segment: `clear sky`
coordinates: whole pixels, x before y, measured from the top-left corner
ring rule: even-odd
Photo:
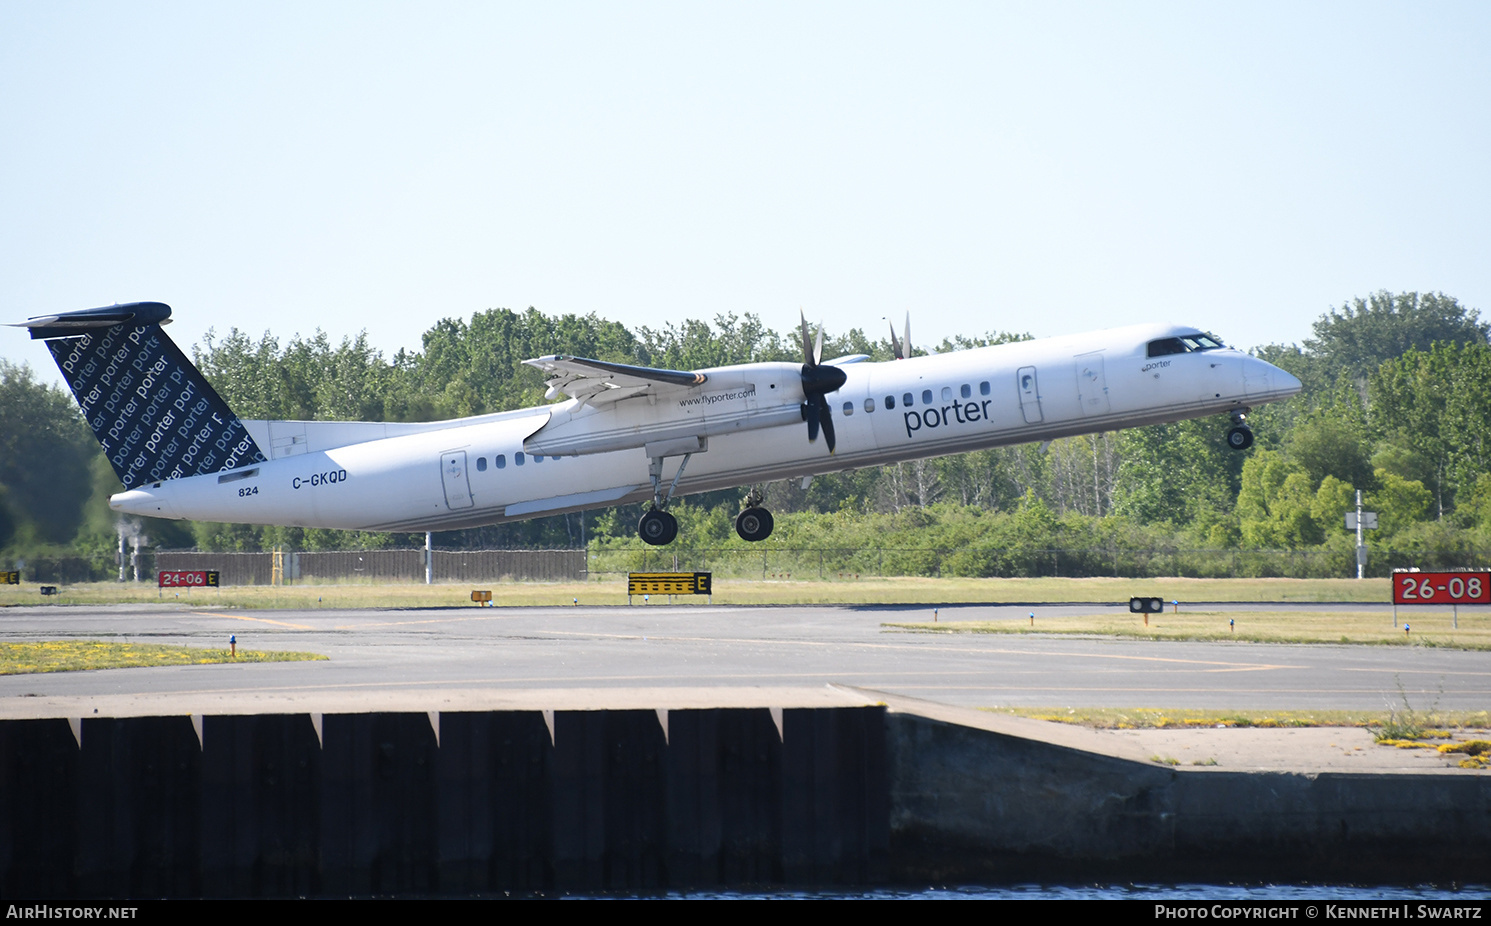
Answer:
[[[799,313],[880,336],[909,311],[916,343],[1003,329],[1046,335],[1160,319],[1196,324],[1239,346],[1302,341],[1321,312],[1378,289],[1442,291],[1491,316],[1491,3],[844,2],[98,3],[10,1],[0,15],[0,322],[124,301],[159,300],[174,306],[173,337],[187,347],[209,328],[343,336],[364,329],[379,349],[414,348],[434,320],[499,307],[601,315],[635,327],[747,311],[786,331]],[[51,372],[46,352],[18,330],[0,328],[0,356]]]

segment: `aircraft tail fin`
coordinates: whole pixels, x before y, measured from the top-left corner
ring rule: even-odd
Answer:
[[[165,479],[218,472],[267,460],[255,440],[199,371],[160,327],[169,322],[170,308],[164,304],[146,302],[35,317],[18,325],[29,328],[33,339],[43,339],[81,407],[84,416],[126,489]]]

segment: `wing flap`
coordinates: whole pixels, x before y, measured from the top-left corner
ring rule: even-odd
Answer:
[[[708,378],[705,373],[642,367],[564,355],[552,355],[523,361],[545,373],[549,399],[562,394],[587,404],[599,404],[650,393],[696,387],[705,383]]]

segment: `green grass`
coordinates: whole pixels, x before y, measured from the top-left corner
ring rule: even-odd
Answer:
[[[1173,709],[1126,708],[983,708],[988,712],[1077,725],[1100,729],[1142,729],[1237,728],[1359,727],[1382,730],[1400,718],[1392,710],[1356,711],[1293,710],[1261,712]],[[1433,733],[1491,728],[1491,711],[1435,711],[1424,716],[1426,722],[1432,720]]]
[[[118,668],[324,660],[326,656],[305,652],[273,652],[241,650],[233,657],[227,649],[205,649],[159,644],[139,644],[81,640],[0,643],[0,675],[75,671]]]
[[[1204,641],[1235,641],[1277,643],[1331,643],[1436,646],[1473,650],[1491,650],[1491,615],[1481,609],[1462,609],[1455,629],[1449,608],[1400,609],[1399,617],[1408,620],[1413,631],[1406,633],[1393,623],[1390,611],[1313,612],[1309,611],[1231,611],[1187,610],[1183,605],[1179,612],[1150,615],[1146,626],[1144,616],[1127,613],[1042,617],[1038,607],[1033,627],[1028,620],[908,622],[886,622],[883,627],[902,631],[946,633],[1090,635],[1151,640]]]
[[[1297,602],[1330,601],[1382,603],[1390,600],[1389,579],[1320,579],[1056,578],[998,579],[845,576],[844,580],[802,580],[786,578],[759,580],[717,578],[713,603],[745,605],[873,605],[906,604],[1126,602],[1131,595],[1156,596],[1188,602]],[[36,585],[0,586],[0,605],[151,603],[171,601],[202,608],[372,608],[469,607],[472,589],[491,589],[495,605],[518,606],[571,605],[575,598],[585,605],[627,605],[625,574],[609,574],[586,581],[548,583],[499,580],[427,586],[422,584],[386,585],[352,584],[232,587],[161,592],[149,584],[103,582],[64,586],[56,598],[41,598]],[[703,603],[708,599],[679,597],[674,603]]]

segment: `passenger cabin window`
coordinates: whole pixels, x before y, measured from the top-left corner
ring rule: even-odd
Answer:
[[[515,453],[514,458],[515,465],[520,466],[524,465],[525,461],[525,454],[521,451]]]
[[[1220,340],[1211,335],[1198,332],[1149,342],[1147,352],[1148,357],[1158,357],[1177,354],[1218,349],[1225,346]]]
[[[505,454],[499,454],[494,457],[494,462],[497,469],[504,469],[506,465],[506,458]]]
[[[968,384],[962,384],[960,390],[961,398],[966,399],[971,398],[972,392],[971,386]]]
[[[907,391],[902,398],[903,406],[909,408],[913,405],[913,394]]]
[[[925,389],[922,394],[922,401],[924,405],[932,405],[934,400],[932,389]]]
[[[888,394],[885,398],[885,408],[888,410],[893,410],[896,406],[895,397]]]
[[[866,397],[864,404],[864,409],[867,414],[875,410],[875,400],[871,397]]]
[[[991,393],[991,384],[987,381],[981,381],[979,387],[981,396],[989,396]]]
[[[478,457],[476,463],[476,467],[479,472],[485,472],[487,468],[487,462],[485,457]]]

